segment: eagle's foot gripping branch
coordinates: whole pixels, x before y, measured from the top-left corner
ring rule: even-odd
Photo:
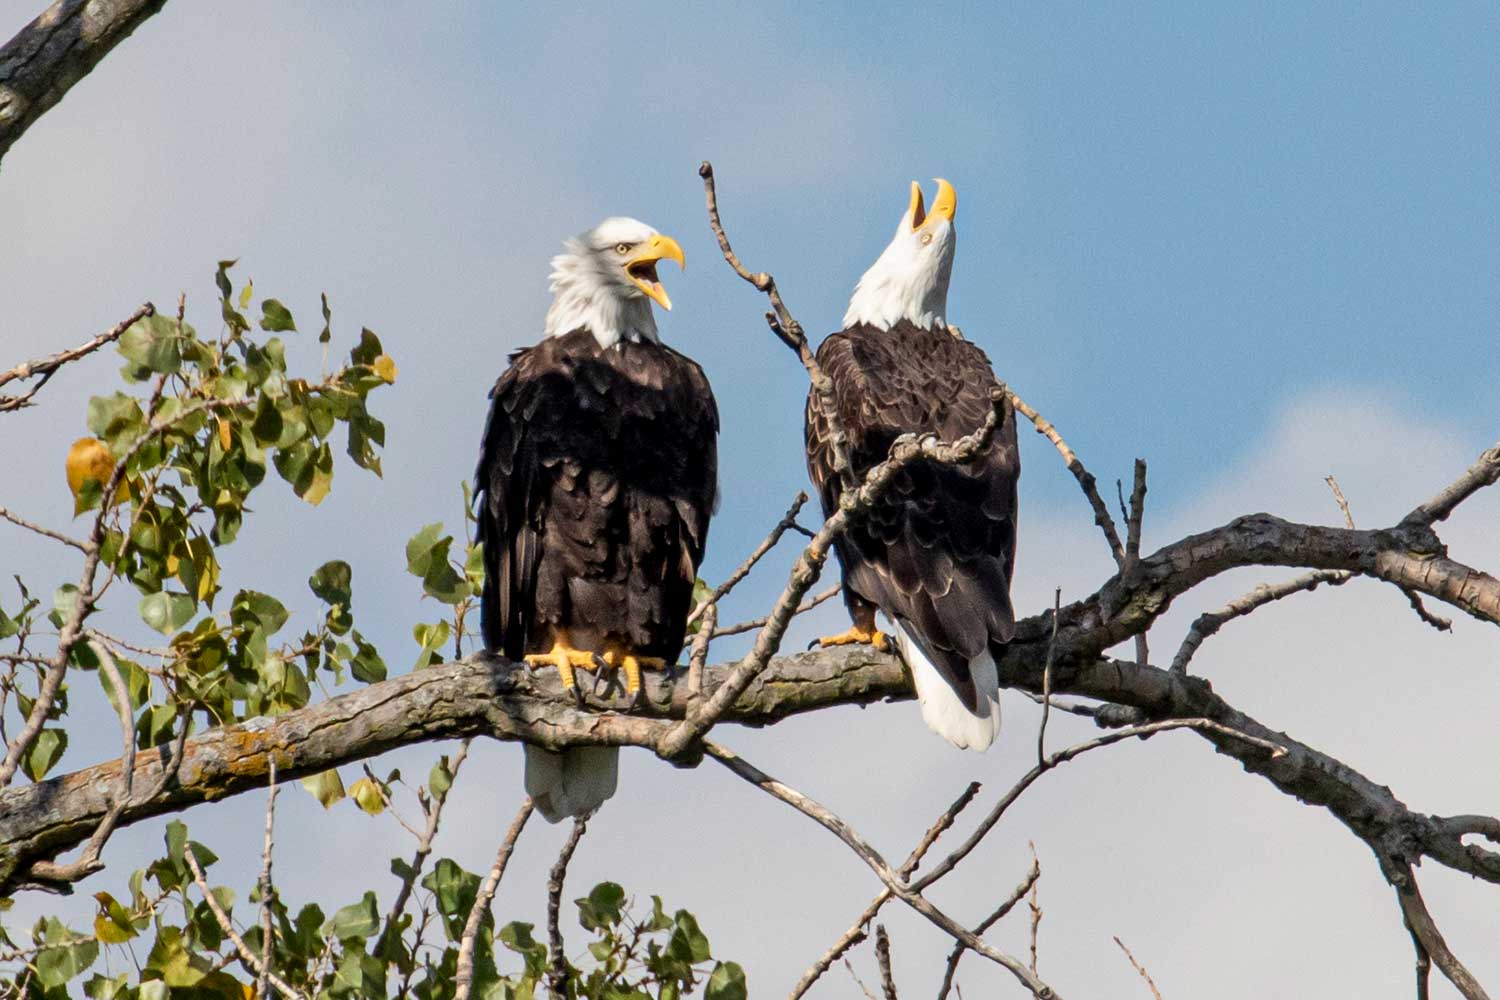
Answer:
[[[641,698],[642,686],[641,669],[665,670],[668,665],[662,657],[640,656],[630,651],[626,647],[613,643],[608,643],[603,654],[603,661],[609,666],[623,673],[625,693],[630,704],[635,705]]]
[[[524,658],[528,665],[535,667],[556,666],[565,691],[571,693],[576,699],[581,700],[582,696],[578,688],[575,675],[575,669],[581,667],[590,668],[594,666],[594,653],[577,649],[567,644],[566,640],[559,640],[554,642],[552,649],[545,653],[527,654]]]
[[[879,652],[890,652],[894,646],[890,636],[877,628],[869,629],[855,625],[843,633],[818,639],[816,645],[823,648],[845,645],[860,644],[872,645]]]

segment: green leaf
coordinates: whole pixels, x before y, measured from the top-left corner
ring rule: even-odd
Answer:
[[[469,913],[476,899],[480,883],[480,876],[466,871],[449,858],[442,858],[420,884],[435,894],[439,912],[443,918],[449,940],[458,941],[461,937]]]
[[[326,293],[321,293],[321,306],[324,323],[322,330],[318,338],[319,344],[327,344],[331,339],[331,331],[330,327],[331,319],[331,312]]]
[[[142,620],[150,627],[166,635],[173,635],[192,618],[196,605],[194,599],[189,595],[164,592],[147,595],[140,603],[139,609]]]
[[[379,339],[368,327],[361,330],[361,337],[359,343],[350,351],[350,362],[356,365],[372,366],[380,355],[384,353]]]
[[[442,535],[442,522],[437,522],[424,527],[407,542],[406,551],[409,573],[422,579],[424,592],[448,604],[458,604],[470,593],[467,581],[454,570],[449,560],[449,553],[453,540],[452,535]]]
[[[61,986],[79,975],[93,964],[99,954],[99,944],[93,939],[75,935],[70,931],[66,931],[65,943],[43,949],[34,960],[38,980],[45,987]]]
[[[626,895],[623,887],[613,882],[603,882],[594,886],[587,897],[575,900],[579,913],[580,924],[587,930],[597,930],[616,926],[622,919]]]
[[[262,316],[259,323],[262,330],[274,332],[295,331],[296,329],[291,313],[281,302],[275,299],[266,299],[261,302]]]
[[[666,950],[671,956],[683,961],[695,963],[707,960],[712,957],[708,940],[699,928],[696,918],[687,910],[678,910],[674,916],[674,929]]]
[[[453,777],[446,754],[435,763],[429,773],[428,784],[429,789],[434,797],[441,798],[446,795],[451,786]]]
[[[379,929],[380,919],[377,910],[375,893],[367,890],[359,902],[346,906],[337,911],[322,928],[322,933],[326,936],[334,936],[342,942],[366,939]]]
[[[366,683],[375,683],[386,679],[388,672],[387,666],[374,646],[364,639],[357,629],[352,635],[356,648],[356,653],[350,664],[352,674],[356,679]]]
[[[40,782],[48,771],[57,764],[68,746],[68,737],[65,731],[55,728],[43,728],[22,759],[23,770],[35,782]]]
[[[316,570],[308,580],[309,587],[318,598],[327,604],[349,606],[352,596],[352,569],[346,561],[334,560],[325,563]]]
[[[175,319],[157,314],[142,319],[131,325],[121,336],[118,342],[119,353],[128,360],[150,371],[163,374],[172,374],[180,370],[182,359],[179,341],[180,336]]]
[[[735,962],[721,962],[716,964],[709,978],[705,992],[705,1000],[746,1000],[748,992],[745,974],[742,968]]]
[[[237,263],[237,259],[218,261],[215,282],[223,300],[229,300],[232,295],[232,287],[228,277],[227,272]]]
[[[258,622],[269,636],[279,631],[289,618],[289,611],[280,601],[268,594],[251,590],[241,590],[235,596],[231,609],[231,620],[237,625],[243,626]]]

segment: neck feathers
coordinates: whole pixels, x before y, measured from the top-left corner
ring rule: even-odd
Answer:
[[[603,349],[614,346],[623,340],[660,342],[650,300],[642,296],[624,296],[616,284],[593,270],[590,256],[574,241],[570,241],[566,252],[553,258],[550,280],[554,298],[546,317],[545,334],[550,337],[561,336],[577,329],[588,329]]]

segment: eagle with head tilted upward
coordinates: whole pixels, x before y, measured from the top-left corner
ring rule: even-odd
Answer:
[[[890,640],[876,625],[877,609],[894,622],[894,639],[911,671],[925,722],[959,748],[987,749],[998,731],[1000,718],[996,657],[1016,628],[1009,592],[1015,554],[1019,457],[1013,411],[1008,407],[987,448],[964,465],[946,465],[920,460],[904,468],[870,511],[835,542],[843,575],[843,595],[854,624],[848,632],[821,640],[824,646],[868,641],[884,649]],[[931,211],[926,211],[920,186],[913,182],[910,201],[891,243],[858,282],[840,332],[828,336],[816,356],[832,387],[853,471],[860,478],[886,457],[894,440],[904,433],[930,433],[951,441],[973,432],[987,420],[997,382],[985,353],[946,325],[946,300],[954,256],[956,193],[941,179]],[[844,486],[835,470],[832,430],[815,394],[808,393],[805,432],[808,467],[827,515],[837,510]]]
[[[622,673],[627,697],[639,696],[642,668],[665,668],[679,656],[717,490],[717,409],[708,381],[698,364],[660,341],[651,303],[671,309],[655,268],[662,260],[684,261],[678,243],[634,219],[612,218],[574,239],[552,260],[552,301],[542,342],[512,354],[510,366],[495,385],[476,475],[479,538],[486,572],[480,612],[486,648],[534,666],[556,666],[565,688],[577,694],[575,669],[604,666]],[[550,821],[596,809],[616,788],[618,748],[573,748],[560,753],[526,746],[526,790]]]

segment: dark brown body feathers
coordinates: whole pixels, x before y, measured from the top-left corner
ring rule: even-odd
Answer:
[[[617,642],[639,655],[675,660],[682,646],[696,572],[704,554],[708,524],[716,500],[718,414],[709,383],[697,363],[663,344],[626,341],[603,349],[588,330],[577,330],[512,354],[511,365],[495,385],[476,478],[479,540],[484,543],[486,575],[481,610],[484,644],[512,659],[550,648],[555,628],[566,628],[574,647],[601,652],[607,642]]]
[[[977,710],[977,696],[967,663],[988,648],[1008,642],[1015,630],[1009,590],[1015,555],[1019,457],[1013,411],[1008,413],[987,449],[965,466],[942,466],[920,461],[903,470],[871,512],[837,541],[846,602],[856,622],[871,621],[876,607],[903,624],[971,710]],[[828,336],[820,346],[816,358],[833,385],[839,420],[845,431],[856,477],[886,458],[894,439],[905,432],[932,432],[948,442],[973,432],[985,422],[997,382],[983,350],[943,329],[928,330],[903,321],[886,330],[862,324]],[[805,430],[808,467],[826,515],[837,509],[842,487],[835,473],[827,425],[811,392],[807,402]]]

